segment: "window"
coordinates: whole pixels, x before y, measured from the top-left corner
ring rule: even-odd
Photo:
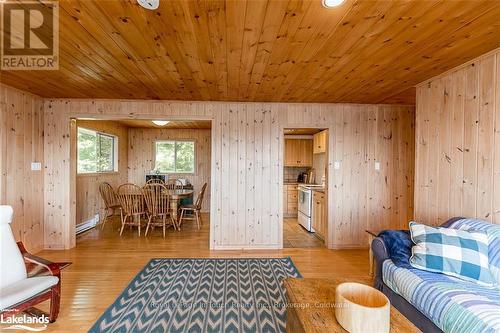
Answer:
[[[98,132],[84,128],[78,127],[77,150],[77,167],[78,173],[100,173],[117,171],[117,146],[118,138],[112,135]]]
[[[155,141],[155,170],[164,173],[194,173],[195,169],[195,141]]]

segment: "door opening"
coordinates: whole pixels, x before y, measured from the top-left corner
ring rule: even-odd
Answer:
[[[324,247],[328,236],[327,201],[327,171],[328,151],[327,147],[328,137],[328,129],[320,128],[286,128],[283,133],[284,137],[283,176],[283,248],[298,247]]]

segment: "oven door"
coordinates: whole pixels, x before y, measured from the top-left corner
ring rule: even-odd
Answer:
[[[311,199],[312,201],[311,194],[311,190],[305,188],[299,187],[298,190],[298,211],[304,215],[308,217],[311,217]]]

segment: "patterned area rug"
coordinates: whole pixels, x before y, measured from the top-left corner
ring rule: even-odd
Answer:
[[[124,291],[91,328],[89,332],[285,332],[286,312],[284,289],[282,279],[289,277],[302,277],[290,258],[260,259],[152,259],[132,281]]]

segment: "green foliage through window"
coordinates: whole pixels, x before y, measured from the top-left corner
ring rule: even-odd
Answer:
[[[155,170],[164,173],[194,173],[195,165],[195,145],[194,141],[157,141],[155,144],[156,162],[155,166]]]
[[[78,161],[77,165],[78,173],[87,173],[110,172],[115,171],[115,159],[116,161],[115,151],[116,137],[102,133],[79,127],[78,129],[77,146],[77,155]]]

